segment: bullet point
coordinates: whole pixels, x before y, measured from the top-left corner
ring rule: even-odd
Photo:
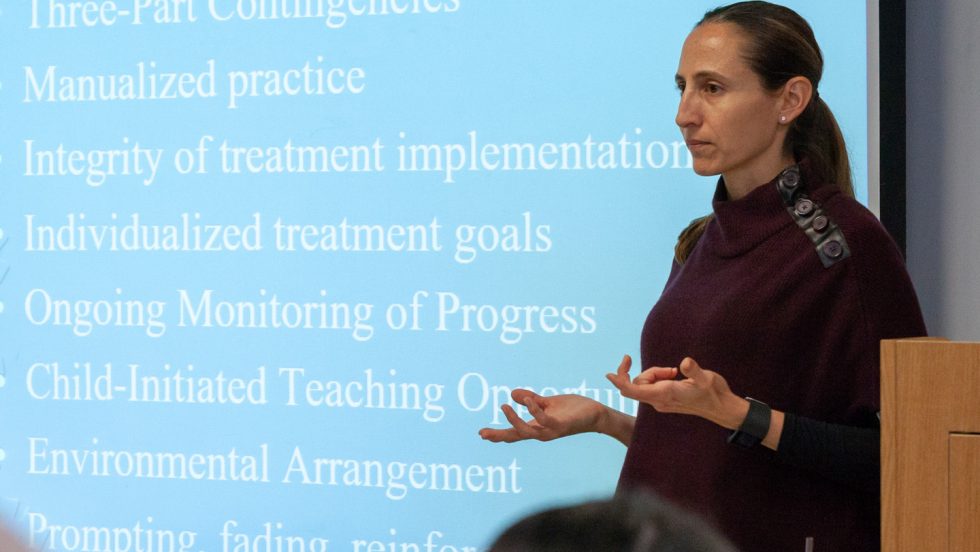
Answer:
[[[2,228],[0,228],[0,239],[1,241],[4,237],[4,232]]]
[[[6,381],[5,376],[1,375],[0,376],[0,388],[1,388],[5,387]]]
[[[4,305],[1,301],[0,303],[0,313],[1,315],[4,311]]]
[[[0,462],[4,461],[6,457],[5,455],[5,451],[2,449],[0,449]]]

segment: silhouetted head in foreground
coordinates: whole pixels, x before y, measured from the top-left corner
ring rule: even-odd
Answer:
[[[518,521],[497,538],[488,552],[736,552],[735,548],[702,520],[656,497],[645,494],[618,495],[613,499],[589,502],[578,505],[545,510]]]

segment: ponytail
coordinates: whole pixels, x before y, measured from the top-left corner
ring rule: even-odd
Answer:
[[[850,197],[854,196],[850,165],[843,136],[835,117],[825,102],[816,91],[809,105],[794,122],[787,137],[788,142],[796,159],[807,159],[814,176],[821,182],[834,183],[842,193]]]

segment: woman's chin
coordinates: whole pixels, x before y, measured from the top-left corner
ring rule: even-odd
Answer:
[[[696,159],[693,164],[693,168],[694,172],[700,176],[718,176],[721,172],[715,165],[707,163],[699,163]]]

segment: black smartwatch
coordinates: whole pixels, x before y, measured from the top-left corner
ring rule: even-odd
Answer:
[[[749,402],[749,410],[741,426],[728,437],[727,442],[738,446],[742,448],[750,448],[756,445],[764,439],[768,432],[771,420],[771,410],[769,406],[752,398],[746,397]]]

